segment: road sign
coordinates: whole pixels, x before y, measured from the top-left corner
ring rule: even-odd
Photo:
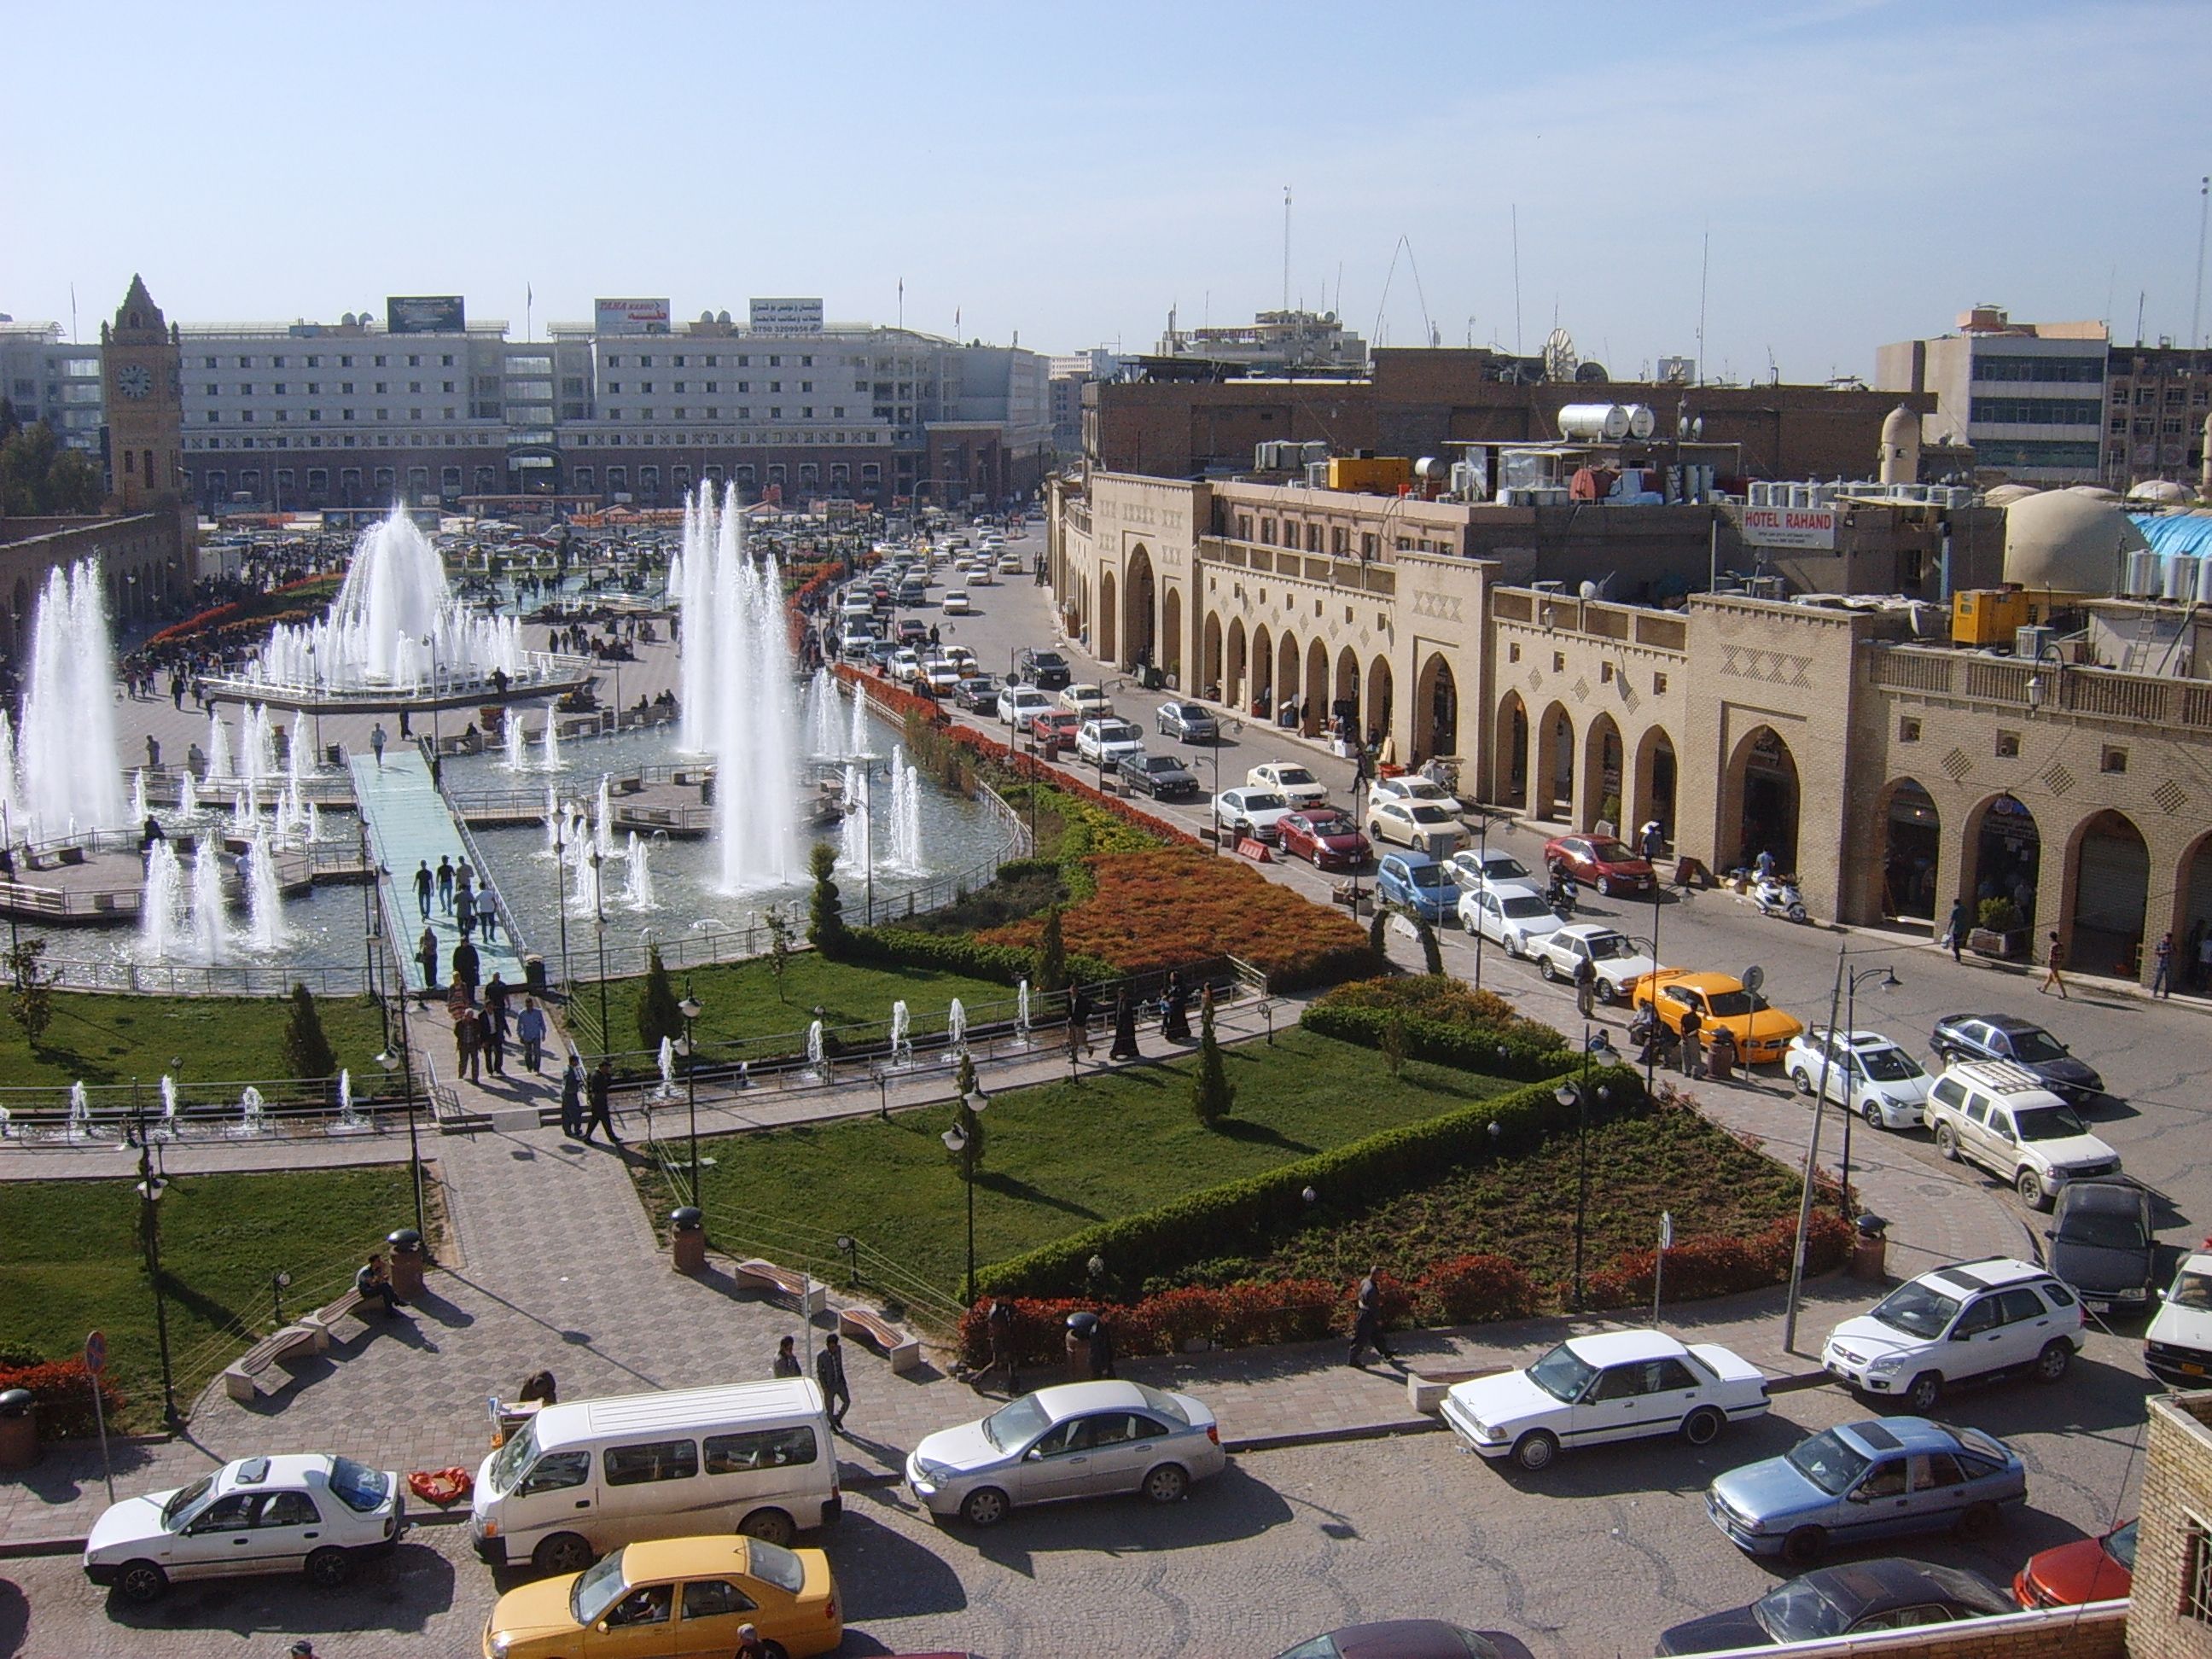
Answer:
[[[88,1335],[83,1346],[83,1358],[88,1370],[96,1375],[104,1370],[107,1356],[107,1342],[103,1333],[94,1330]]]

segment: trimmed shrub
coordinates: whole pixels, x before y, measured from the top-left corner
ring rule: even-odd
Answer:
[[[1453,1024],[1378,1008],[1335,1006],[1318,1001],[1304,1011],[1300,1025],[1317,1034],[1381,1050],[1389,1035],[1396,1031],[1405,1058],[1436,1063],[1488,1075],[1529,1081],[1558,1076],[1577,1067],[1579,1057],[1546,1027],[1535,1026],[1541,1036],[1524,1030]]]
[[[1782,1217],[1753,1237],[1701,1237],[1684,1241],[1668,1250],[1662,1292],[1664,1302],[1703,1299],[1788,1281],[1796,1239],[1796,1218]],[[1608,1309],[1650,1304],[1657,1257],[1656,1249],[1643,1249],[1623,1253],[1612,1266],[1585,1275],[1586,1298],[1592,1308]],[[1853,1246],[1853,1229],[1832,1210],[1816,1209],[1807,1240],[1806,1272],[1822,1273],[1842,1265]]]
[[[302,1079],[327,1079],[337,1070],[337,1057],[323,1028],[314,999],[303,982],[295,982],[289,997],[290,1012],[283,1042],[285,1060],[293,1076]]]
[[[650,948],[647,971],[635,1003],[635,1024],[643,1047],[655,1049],[665,1037],[672,1041],[684,1036],[684,1023],[676,994],[659,950],[656,946]]]
[[[1520,1014],[1511,1002],[1491,990],[1477,990],[1449,975],[1395,975],[1344,984],[1330,990],[1317,1000],[1328,1007],[1375,1008],[1446,1023],[1521,1032],[1563,1048],[1569,1046],[1566,1038],[1552,1027]]]
[[[20,1388],[30,1391],[36,1403],[38,1425],[41,1439],[90,1437],[97,1434],[98,1425],[90,1391],[91,1375],[80,1357],[60,1362],[42,1362],[16,1366],[0,1365],[0,1390]],[[112,1432],[125,1401],[109,1374],[103,1371],[99,1379],[101,1403]]]

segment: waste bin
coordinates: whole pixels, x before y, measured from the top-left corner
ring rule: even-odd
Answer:
[[[695,1275],[703,1272],[706,1263],[706,1243],[702,1210],[689,1205],[677,1207],[670,1214],[672,1268],[678,1273]]]
[[[1065,1357],[1067,1382],[1075,1382],[1092,1380],[1091,1360],[1091,1339],[1099,1318],[1094,1312],[1079,1311],[1067,1315],[1066,1321]]]
[[[422,1236],[412,1228],[402,1228],[387,1235],[386,1242],[391,1253],[390,1274],[393,1292],[403,1300],[412,1300],[421,1295],[427,1255]]]
[[[1731,1078],[1738,1054],[1733,1036],[1723,1028],[1717,1028],[1705,1043],[1705,1063],[1708,1074],[1716,1080],[1726,1080]]]
[[[17,1470],[31,1467],[38,1462],[41,1452],[37,1439],[34,1397],[27,1389],[12,1389],[0,1392],[0,1470]]]
[[[1855,1224],[1855,1241],[1848,1271],[1852,1278],[1873,1281],[1886,1280],[1886,1219],[1870,1212],[1857,1216]]]
[[[526,988],[531,994],[542,998],[548,994],[546,967],[542,956],[535,952],[526,954],[522,960]]]
[[[343,746],[340,744],[332,744],[326,746],[325,752],[325,763],[333,768],[340,768],[343,766]]]

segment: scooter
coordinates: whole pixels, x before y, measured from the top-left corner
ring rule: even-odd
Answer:
[[[1555,870],[1543,896],[1546,902],[1561,922],[1570,921],[1575,914],[1578,889],[1576,881],[1563,871]]]
[[[1762,916],[1781,915],[1791,922],[1803,923],[1808,921],[1808,915],[1796,882],[1784,878],[1769,877],[1760,878],[1753,886],[1752,895],[1755,907]]]

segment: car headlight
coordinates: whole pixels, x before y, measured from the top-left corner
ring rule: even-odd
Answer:
[[[945,1485],[953,1476],[956,1472],[948,1467],[915,1459],[914,1473],[921,1482],[934,1486]]]
[[[1894,1355],[1875,1359],[1868,1368],[1871,1374],[1887,1376],[1894,1375],[1902,1369],[1904,1363],[1903,1357]]]

